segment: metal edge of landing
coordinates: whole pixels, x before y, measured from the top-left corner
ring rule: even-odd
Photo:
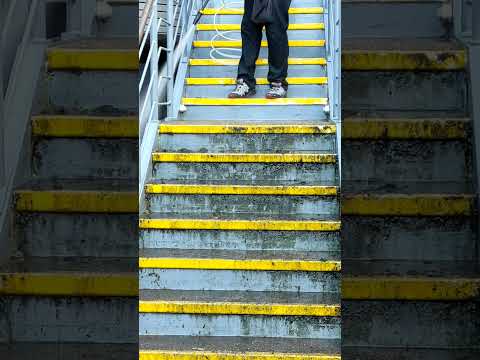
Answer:
[[[15,193],[15,207],[18,212],[38,212],[87,213],[138,213],[138,196],[136,192],[124,191],[117,191],[55,190],[17,190]]]
[[[340,304],[333,305],[325,304],[308,304],[300,303],[296,304],[280,303],[255,303],[233,302],[229,301],[221,302],[177,301],[153,300],[139,300],[139,313],[176,313],[180,314],[239,315],[255,315],[278,316],[302,316],[331,317],[340,316],[341,308]]]
[[[341,211],[342,215],[365,216],[469,216],[473,214],[474,200],[474,195],[466,195],[462,194],[458,195],[444,194],[392,194],[379,195],[373,194],[359,194],[357,195],[343,195],[342,200]]]
[[[49,70],[109,70],[138,71],[139,67],[138,50],[136,49],[129,50],[125,49],[98,49],[52,48],[47,51],[47,65]]]
[[[196,31],[217,31],[215,30],[224,31],[241,31],[241,24],[196,24]],[[325,23],[297,23],[295,24],[289,24],[288,30],[325,30]]]
[[[38,115],[32,117],[32,135],[42,137],[65,137],[72,138],[76,137],[103,138],[138,138],[138,117],[134,116],[93,116],[59,115]]]
[[[338,188],[334,186],[260,186],[238,185],[217,185],[175,184],[146,184],[146,194],[187,194],[210,195],[273,195],[296,196],[336,196],[338,193]]]
[[[238,59],[189,59],[189,66],[234,66],[238,65],[239,61]],[[326,65],[327,63],[326,58],[288,58],[288,65]],[[256,61],[256,65],[263,66],[268,65],[268,59],[261,58]]]
[[[139,360],[170,360],[174,359],[179,360],[249,360],[328,360],[341,360],[341,355],[317,354],[289,353],[244,352],[240,353],[231,352],[189,351],[160,350],[139,350]]]
[[[249,231],[339,231],[341,227],[340,221],[304,221],[282,220],[231,220],[209,219],[148,219],[140,218],[139,223],[140,229],[163,230],[216,230]]]
[[[222,98],[182,98],[182,104],[185,105],[212,106],[274,106],[297,105],[328,105],[328,98],[284,98],[274,99],[252,98],[240,98],[236,99]]]
[[[186,85],[232,85],[236,84],[237,79],[233,78],[210,78],[190,77],[185,79]],[[329,82],[327,77],[291,77],[286,79],[290,85],[325,85]],[[256,81],[257,85],[269,85],[267,78],[257,78]]]
[[[206,8],[201,11],[202,15],[243,15],[245,9],[241,8]],[[308,7],[304,8],[289,8],[289,14],[324,14],[325,10],[323,7]]]
[[[336,163],[336,154],[272,154],[224,153],[152,153],[152,160],[155,162],[178,162],[203,163],[207,162],[212,163],[218,162],[225,163],[321,163],[325,164]]]
[[[193,47],[200,48],[221,47],[237,48],[241,48],[242,44],[242,40],[221,40],[215,41],[205,40],[194,40],[193,43]],[[324,40],[288,40],[289,47],[324,47],[327,41]],[[265,39],[261,43],[261,47],[268,47],[268,43]]]

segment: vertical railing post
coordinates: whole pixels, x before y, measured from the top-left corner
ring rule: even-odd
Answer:
[[[480,43],[480,1],[478,0],[473,0],[472,3],[472,41],[476,43]]]
[[[159,21],[158,16],[158,0],[154,0],[152,8],[151,18],[150,35],[150,50],[152,51],[150,63],[150,72],[152,84],[151,105],[153,108],[154,119],[158,119],[159,109],[159,91],[158,87],[159,87],[158,65],[159,61],[158,30],[159,26],[158,25]]]
[[[174,7],[173,0],[167,0],[167,20],[168,24],[167,33],[167,117],[170,118],[173,116],[173,104],[174,82],[174,50],[175,46],[174,37]]]

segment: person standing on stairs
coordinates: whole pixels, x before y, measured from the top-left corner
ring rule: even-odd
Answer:
[[[270,84],[270,88],[265,97],[269,99],[283,98],[287,96],[288,85],[287,80],[289,49],[287,32],[289,24],[289,11],[291,0],[245,0],[244,5],[244,13],[241,26],[242,50],[242,55],[240,59],[238,70],[237,83],[235,89],[227,96],[230,98],[244,98],[252,96],[256,94],[256,83],[255,76],[256,62],[259,56],[262,39],[262,30],[265,25],[268,44],[268,61],[269,65],[268,80]]]

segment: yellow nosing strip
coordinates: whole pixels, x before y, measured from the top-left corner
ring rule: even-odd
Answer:
[[[146,192],[152,194],[184,194],[223,195],[280,195],[303,196],[337,196],[337,188],[333,186],[258,186],[236,185],[204,185],[160,184],[148,184],[146,187]]]
[[[52,70],[60,70],[64,69],[79,70],[126,70],[137,71],[139,67],[138,50],[92,50],[78,49],[57,48],[48,50],[47,54],[48,60],[48,68]]]
[[[16,211],[39,212],[59,212],[76,213],[80,212],[97,213],[134,213],[138,212],[138,198],[135,192],[96,191],[67,191],[69,190],[49,191],[22,190],[16,192]]]
[[[7,295],[27,295],[50,296],[138,296],[138,278],[137,274],[100,274],[78,273],[0,273],[0,294]]]
[[[181,102],[185,105],[214,106],[271,106],[294,105],[327,105],[329,99],[325,98],[281,98],[277,99],[253,98],[241,98],[237,99],[221,98],[183,98]]]
[[[139,353],[139,360],[220,360],[341,360],[341,356],[339,355],[316,354],[306,353],[292,353],[248,352],[237,353],[231,352],[219,352],[197,351],[179,351],[157,350],[141,350]]]
[[[216,48],[225,47],[234,48],[238,48],[242,47],[242,40],[227,40],[211,41],[209,40],[205,41],[201,41],[194,41],[192,46],[199,48],[211,48],[212,46]],[[325,46],[325,40],[291,40],[288,42],[290,47],[321,47]],[[265,40],[261,42],[261,47],[268,47],[268,43]]]
[[[222,230],[255,231],[339,231],[341,227],[340,221],[298,221],[276,220],[234,220],[202,219],[139,219],[139,228],[144,229],[169,230]]]
[[[241,31],[241,24],[198,24],[195,28],[199,31],[217,31],[215,30],[224,31]],[[290,30],[325,30],[325,23],[299,23],[297,24],[290,24],[288,28]]]
[[[336,272],[341,270],[341,261],[335,261],[294,260],[272,259],[231,259],[209,258],[145,258],[139,257],[139,268],[143,269],[147,268],[164,269],[184,269],[207,270],[236,270],[259,271],[296,271],[319,272]]]
[[[189,64],[193,66],[235,66],[239,64],[239,59],[190,59]],[[288,65],[326,65],[327,62],[325,58],[288,58]],[[268,65],[268,59],[259,59],[256,61],[256,65]]]
[[[251,154],[245,153],[241,154],[229,153],[153,153],[152,158],[154,162],[184,162],[199,163],[206,162],[210,163],[214,162],[229,163],[311,163],[336,163],[336,156],[333,154]]]
[[[342,299],[349,300],[407,300],[430,301],[446,301],[474,299],[480,297],[480,279],[419,278],[413,277],[349,277],[344,276],[342,280]]]
[[[244,11],[244,8],[206,8],[200,12],[204,15],[243,15]],[[308,7],[306,8],[289,8],[289,14],[324,14],[324,7]]]
[[[423,139],[430,140],[453,139],[464,139],[466,135],[467,120],[414,120],[390,119],[386,120],[380,119],[345,119],[343,126],[343,132],[342,136],[344,139],[361,140],[394,139],[404,140]]]
[[[336,124],[321,124],[317,125],[307,124],[249,124],[245,123],[229,124],[214,124],[210,123],[206,124],[198,123],[172,123],[164,122],[159,125],[159,133],[162,134],[319,134],[328,135],[336,133]]]
[[[464,50],[444,51],[391,51],[360,51],[351,51],[345,50],[342,55],[342,70],[362,71],[369,70],[387,71],[392,70],[461,70],[465,69],[467,62],[467,57]]]
[[[469,195],[405,195],[348,195],[343,197],[342,202],[342,215],[384,216],[468,216],[472,214],[473,200],[473,196]]]
[[[236,84],[237,79],[231,78],[186,78],[186,85],[232,85]],[[291,85],[304,85],[308,84],[313,85],[324,85],[328,83],[328,77],[295,77],[293,78],[287,78],[288,83]],[[256,81],[258,85],[266,85],[270,82],[265,78],[258,78]]]
[[[173,301],[139,301],[139,312],[144,313],[161,313],[206,314],[243,315],[258,315],[281,316],[340,316],[340,305],[304,304],[264,304],[250,303],[228,302],[205,302]]]
[[[134,138],[138,138],[138,117],[126,117],[88,116],[70,116],[43,115],[32,117],[32,134],[35,136],[58,137],[106,137],[110,138],[115,137]]]

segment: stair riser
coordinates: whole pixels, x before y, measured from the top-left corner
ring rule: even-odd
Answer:
[[[312,251],[340,251],[340,243],[339,234],[335,232],[314,232],[282,231],[220,231],[198,230],[142,230],[140,236],[140,246],[146,248],[202,249],[243,250],[283,250],[307,252]]]
[[[291,46],[289,50],[289,56],[297,58],[325,58],[326,54],[325,47],[321,47],[317,46],[313,47],[305,47]],[[193,48],[192,53],[192,57],[193,59],[197,58],[201,59],[210,58],[210,53],[212,49],[209,45],[209,47],[199,48]],[[236,50],[231,51],[227,50],[221,51],[227,54],[234,55],[240,57],[241,53],[241,48],[235,48]],[[268,58],[268,47],[261,47],[259,58]],[[227,58],[215,52],[214,58],[219,59]]]
[[[479,302],[422,302],[374,301],[344,301],[342,311],[343,330],[342,337],[342,344],[348,346],[381,346],[404,347],[408,346],[427,347],[458,347],[479,346],[478,339],[480,339]]]
[[[283,316],[215,315],[164,314],[141,313],[139,319],[140,335],[157,335],[198,336],[238,336],[261,337],[310,338],[322,338],[333,339],[340,338],[341,327],[340,318]]]
[[[161,289],[184,290],[217,290],[250,291],[275,291],[298,292],[337,292],[340,285],[340,273],[277,271],[210,270],[168,269],[141,269],[139,273],[140,283],[140,289]]]
[[[339,206],[337,199],[332,197],[308,196],[275,196],[253,195],[184,195],[152,194],[147,197],[150,212],[161,212],[167,209],[172,212],[183,214],[196,214],[209,213],[213,214],[226,213],[234,214],[249,213],[259,213],[266,216],[270,215],[277,216],[284,214],[311,214],[313,218],[318,218],[319,215],[334,217],[338,216]]]
[[[204,66],[197,65],[193,66],[190,66],[188,72],[188,77],[219,77],[236,78],[238,66],[227,65],[217,66]],[[326,66],[318,65],[288,65],[288,77],[327,77]],[[267,65],[257,65],[255,74],[257,78],[267,78],[269,69]]]
[[[131,114],[138,113],[138,72],[126,71],[119,75],[119,72],[110,71],[92,71],[80,72],[56,71],[50,74],[46,80],[46,92],[44,95],[44,103],[40,105],[44,111],[52,113],[60,112],[71,113],[89,112],[92,113],[105,113],[109,115],[131,113]]]
[[[36,176],[44,178],[62,178],[97,177],[106,178],[129,179],[135,180],[138,176],[138,142],[134,139],[70,139],[66,138],[48,139],[38,139],[34,144],[33,170]]]
[[[325,7],[327,1],[323,0],[292,0],[290,6],[291,8],[314,7]],[[230,1],[226,1],[228,8],[243,8],[244,1],[240,0],[236,0],[230,4]],[[223,4],[223,0],[210,0],[208,4],[208,8],[221,8]]]
[[[291,24],[302,23],[319,23],[324,21],[324,14],[289,14],[289,21]],[[241,24],[243,15],[217,15],[216,24]],[[214,24],[214,15],[205,15],[201,17],[200,24]],[[314,5],[317,7],[320,5]],[[303,5],[300,7],[304,7]]]
[[[422,140],[410,141],[353,141],[345,140],[342,147],[344,160],[343,165],[343,176],[346,181],[370,181],[375,180],[380,181],[384,184],[389,183],[414,181],[418,182],[425,181],[443,182],[462,185],[466,183],[471,176],[471,160],[468,154],[467,146],[464,141],[426,141]],[[465,191],[465,189],[456,189],[451,190]]]
[[[12,297],[4,298],[0,312],[0,342],[12,341],[19,342],[84,342],[107,343],[134,343],[138,342],[137,313],[138,300],[134,298],[95,298],[67,297],[29,297]],[[122,326],[127,323],[130,326]]]
[[[158,180],[184,180],[207,181],[211,180],[234,181],[248,181],[252,182],[266,180],[274,180],[277,182],[298,182],[306,185],[331,184],[336,175],[335,164],[314,164],[310,163],[296,164],[292,164],[284,163],[280,164],[272,163],[155,163],[153,171],[153,177]]]
[[[362,112],[374,112],[372,111],[399,113],[433,113],[439,112],[465,115],[467,111],[467,84],[464,72],[380,72],[368,71],[364,72],[346,71],[343,75],[342,85],[343,89],[343,111]]]
[[[448,5],[441,1],[424,1],[402,2],[395,1],[375,2],[364,1],[364,2],[353,1],[342,4],[342,12],[343,36],[349,38],[373,37],[384,38],[422,38],[443,37],[449,34],[451,29],[451,25],[448,20],[443,19],[439,16],[439,12],[444,5]]]
[[[234,85],[201,85],[197,86],[186,86],[184,96],[187,97],[210,98],[210,97],[223,98],[227,96],[234,88]],[[326,98],[328,94],[326,85],[289,85],[288,90],[288,96],[294,98],[319,98],[321,97]],[[257,93],[253,98],[264,98],[269,89],[269,85],[257,85]]]
[[[187,106],[187,112],[181,114],[180,118],[186,120],[203,120],[207,119],[212,120],[251,120],[254,113],[256,120],[289,120],[293,119],[300,120],[316,120],[321,121],[327,119],[324,110],[324,106],[320,105],[309,106],[295,105],[268,105],[266,106]]]
[[[224,153],[234,152],[235,153],[284,153],[307,152],[314,152],[335,153],[335,134],[329,135],[287,134],[173,134],[162,134],[159,138],[157,147],[160,152],[195,152]]]
[[[137,224],[138,220],[137,214],[65,214],[43,213],[23,213],[17,215],[16,236],[21,251],[27,256],[37,256],[41,257],[52,256],[75,256],[98,257],[136,257],[138,253],[136,240],[138,236]]]
[[[325,39],[325,30],[288,30],[288,40],[314,40]],[[226,33],[223,35],[227,38],[220,36],[216,36],[214,40],[241,40],[241,34],[240,30],[234,30],[236,31]],[[196,35],[195,40],[205,40],[210,41],[218,33],[215,31],[198,31]],[[262,39],[267,39],[265,31]],[[221,33],[224,33],[223,29],[218,31]]]
[[[431,218],[419,217],[415,218],[409,217],[360,217],[344,216],[342,220],[343,228],[342,238],[345,239],[343,246],[343,259],[358,259],[365,258],[379,260],[418,260],[422,261],[445,260],[474,260],[476,255],[474,229],[470,218],[456,217],[435,217]]]

